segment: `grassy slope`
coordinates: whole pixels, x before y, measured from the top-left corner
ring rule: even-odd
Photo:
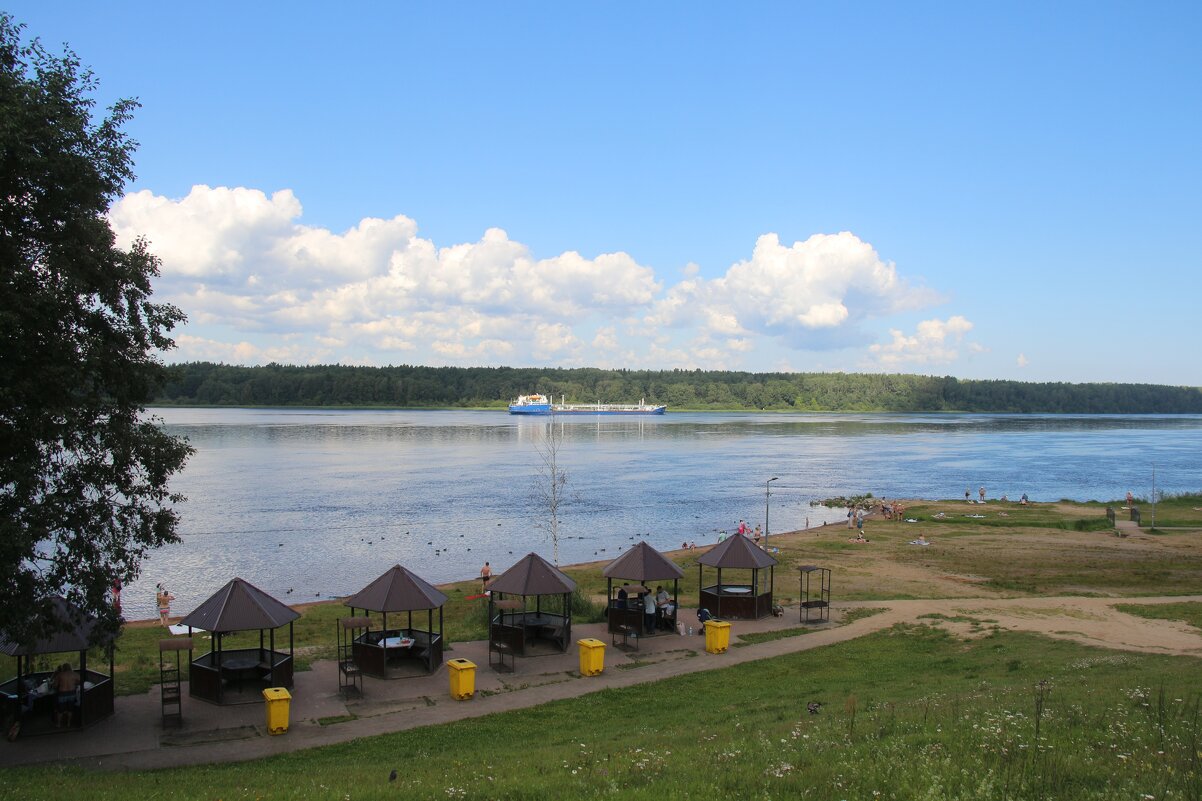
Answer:
[[[92,774],[71,768],[10,769],[0,796],[27,799],[75,799],[86,781],[89,799],[170,798],[272,799],[477,798],[928,798],[1198,798],[1200,792],[1197,660],[1121,654],[1021,634],[1001,633],[966,642],[924,627],[904,627],[824,649],[498,715],[400,733],[248,763],[145,773]],[[1037,681],[1049,682],[1036,740]],[[806,714],[805,705],[814,699],[824,704],[819,715]],[[394,785],[386,780],[393,767],[401,776]]]
[[[85,781],[91,798],[489,798],[688,797],[933,798],[1202,798],[1197,660],[1104,651],[981,627],[985,638],[962,642],[924,627],[902,628],[829,648],[481,719],[417,730],[245,764],[149,773],[95,775],[55,767],[6,770],[0,798],[77,798]],[[816,562],[836,569],[836,600],[910,596],[1197,593],[1202,585],[1202,549],[1195,531],[1122,539],[1092,528],[1104,505],[1040,505],[1024,509],[987,504],[984,519],[962,517],[979,508],[948,502],[915,504],[906,513],[920,523],[869,521],[870,546],[850,545],[843,530],[829,529],[772,539],[779,549],[778,596],[795,595],[796,565]],[[129,627],[120,642],[118,687],[144,689],[156,678],[158,627]],[[310,658],[328,653],[340,604],[308,606],[297,626],[298,647]],[[468,582],[450,587],[446,629],[451,640],[480,638],[484,630],[478,602],[464,600],[478,585]],[[1202,623],[1198,603],[1139,608],[1143,614]],[[605,593],[599,565],[569,569],[588,595]],[[693,554],[682,554],[682,597],[696,597],[697,576]],[[1034,741],[1036,682],[1051,680],[1038,742]],[[906,544],[921,530],[937,543],[923,550]],[[820,716],[803,712],[810,699],[825,703]],[[394,766],[402,776],[394,785],[385,780]],[[947,576],[970,577],[965,583],[948,582]],[[1188,519],[1189,501],[1177,512]]]

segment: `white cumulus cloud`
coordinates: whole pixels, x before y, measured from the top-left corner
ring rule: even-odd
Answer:
[[[907,335],[896,329],[890,329],[891,341],[886,344],[874,344],[869,347],[869,353],[873,364],[886,369],[893,369],[906,365],[942,365],[951,363],[958,358],[958,346],[962,339],[973,327],[972,323],[962,316],[953,316],[945,321],[934,319],[919,322],[913,335]]]
[[[687,324],[700,316],[715,334],[738,337],[750,332],[782,337],[794,347],[826,348],[846,345],[863,337],[857,326],[867,320],[899,311],[923,307],[939,300],[937,294],[899,278],[894,264],[883,261],[872,247],[847,231],[834,235],[817,234],[804,241],[784,246],[776,234],[764,234],[757,240],[750,259],[735,263],[723,276],[709,281],[693,278],[674,286],[655,306],[649,322],[665,325]]]
[[[157,296],[180,306],[189,316],[174,357],[253,363],[268,361],[371,363],[609,365],[635,367],[761,369],[787,361],[787,353],[864,347],[890,315],[938,302],[937,294],[904,277],[869,244],[851,233],[819,234],[787,245],[771,232],[758,238],[749,257],[708,278],[696,263],[686,262],[672,284],[622,251],[590,255],[570,250],[543,259],[499,228],[487,228],[476,241],[438,244],[421,236],[416,222],[408,217],[365,218],[341,233],[301,223],[302,203],[289,189],[268,194],[256,189],[196,186],[184,198],[170,199],[145,190],[125,196],[111,209],[110,220],[122,246],[144,236],[163,263]],[[875,363],[930,362],[955,358],[961,318],[921,323],[917,332],[872,349]]]

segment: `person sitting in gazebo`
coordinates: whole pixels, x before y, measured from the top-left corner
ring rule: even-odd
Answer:
[[[73,669],[69,663],[63,663],[56,670],[52,677],[51,684],[56,694],[55,709],[55,728],[67,727],[71,725],[73,713],[78,704],[77,692],[80,682],[78,675]]]

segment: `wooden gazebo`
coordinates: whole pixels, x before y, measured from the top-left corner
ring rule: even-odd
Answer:
[[[448,599],[446,595],[415,574],[400,565],[395,565],[359,592],[343,601],[354,614],[359,610],[381,613],[381,624],[378,630],[368,628],[353,638],[351,644],[354,663],[364,674],[380,678],[395,678],[414,674],[413,670],[405,671],[406,666],[419,665],[427,675],[439,667],[443,660],[443,606]],[[389,613],[407,613],[404,627],[389,626]],[[414,625],[414,611],[427,611],[427,626],[423,628]],[[437,630],[433,624],[433,613],[436,608],[439,614]]]
[[[488,584],[489,647],[490,656],[495,653],[503,658],[507,655],[529,656],[539,643],[547,643],[560,653],[566,651],[571,640],[571,597],[576,587],[575,582],[546,560],[534,553],[530,553]]]
[[[261,690],[271,687],[291,688],[293,683],[294,643],[293,621],[300,616],[294,610],[240,578],[235,578],[183,619],[180,624],[188,627],[188,637],[198,628],[212,635],[211,651],[193,659],[190,650],[189,691],[192,697],[219,704],[262,702]],[[223,647],[225,638],[238,633],[258,630],[258,643],[232,648]],[[288,651],[276,651],[275,629],[288,625]]]
[[[772,614],[774,567],[778,561],[756,545],[745,535],[735,534],[698,558],[700,595],[699,606],[719,618],[757,619]],[[707,586],[704,578],[706,566],[718,569],[716,582]],[[748,581],[732,581],[732,571],[738,571],[733,578],[748,577]],[[767,581],[762,580],[767,569]]]
[[[3,704],[4,731],[9,731],[15,722],[20,724],[17,730],[24,734],[38,734],[86,727],[112,715],[114,711],[114,654],[111,640],[93,643],[95,620],[61,597],[51,598],[53,614],[59,625],[59,631],[36,641],[25,643],[13,642],[0,633],[0,652],[16,659],[16,676],[0,685],[0,700]],[[68,729],[55,729],[55,716],[58,699],[51,683],[53,670],[35,669],[34,657],[52,654],[77,654],[79,686]],[[89,668],[87,662],[88,650],[95,645],[105,646],[108,654],[108,674]]]
[[[607,579],[607,623],[609,632],[635,632],[640,636],[650,636],[656,632],[646,630],[645,612],[641,605],[637,609],[633,605],[635,599],[627,598],[625,603],[619,605],[619,599],[615,597],[615,579],[631,581],[637,584],[646,585],[647,591],[654,592],[653,583],[672,580],[671,601],[668,608],[657,608],[656,623],[660,629],[675,632],[679,605],[679,581],[684,575],[682,569],[644,541],[640,541],[623,555],[617,558],[603,569],[603,574]]]

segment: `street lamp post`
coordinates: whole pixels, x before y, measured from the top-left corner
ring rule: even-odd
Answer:
[[[766,550],[767,548],[769,533],[769,510],[770,488],[771,482],[778,480],[779,477],[772,477],[766,481],[765,517],[764,536],[764,545]]]

